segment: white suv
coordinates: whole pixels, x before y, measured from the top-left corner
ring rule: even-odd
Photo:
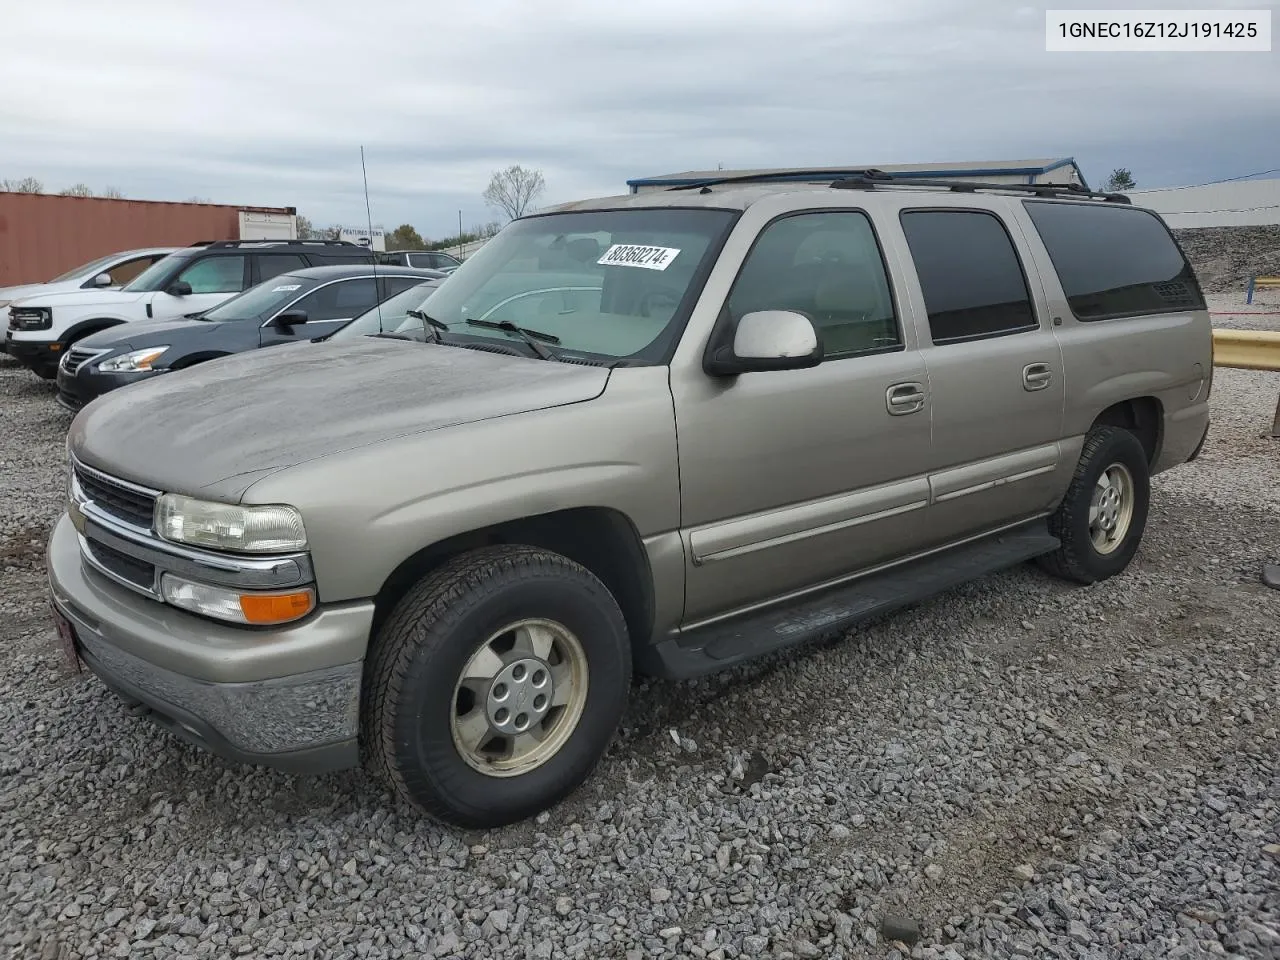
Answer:
[[[225,241],[203,242],[177,250],[147,268],[121,289],[91,289],[29,296],[11,303],[5,341],[6,352],[41,377],[55,380],[59,359],[73,344],[84,337],[125,322],[154,319],[173,319],[202,313],[246,289],[275,276],[304,267],[348,263],[372,263],[375,256],[365,248],[345,241]]]
[[[0,288],[0,329],[8,326],[10,303],[21,299],[49,294],[119,288],[130,282],[154,263],[178,249],[173,247],[156,247],[122,251],[101,257],[81,265],[48,281]]]

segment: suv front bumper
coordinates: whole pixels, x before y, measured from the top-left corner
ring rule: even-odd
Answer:
[[[19,340],[13,337],[12,331],[6,331],[5,340],[5,352],[16,359],[25,367],[48,379],[55,378],[61,354],[62,344],[57,342]]]
[[[265,632],[221,625],[135,594],[83,566],[79,536],[65,513],[56,524],[47,549],[47,565],[54,607],[71,624],[77,652],[89,669],[135,708],[188,741],[234,761],[265,765],[294,772],[317,773],[354,766],[358,761],[359,702],[363,660],[373,618],[372,602],[323,607],[301,622]]]

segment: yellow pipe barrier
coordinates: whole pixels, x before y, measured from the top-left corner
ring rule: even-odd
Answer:
[[[1215,328],[1213,332],[1213,362],[1215,366],[1257,370],[1280,371],[1280,331],[1261,331],[1225,329]]]
[[[1215,366],[1271,371],[1280,371],[1280,331],[1257,331],[1214,328],[1213,333],[1213,362]],[[1278,402],[1270,434],[1271,438],[1280,440],[1280,400]]]

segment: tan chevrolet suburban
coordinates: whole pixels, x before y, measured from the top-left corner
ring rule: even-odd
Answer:
[[[50,537],[48,567],[59,632],[73,660],[171,731],[229,758],[307,773],[367,763],[419,809],[462,826],[500,826],[548,808],[587,778],[620,722],[633,671],[687,679],[786,648],[1032,557],[1052,574],[1086,584],[1121,573],[1136,553],[1148,515],[1149,477],[1195,457],[1207,432],[1212,365],[1211,327],[1197,279],[1161,219],[1121,197],[1062,187],[895,180],[868,170],[807,183],[723,179],[672,190],[574,203],[516,220],[436,288],[400,294],[329,339],[230,357],[101,397],[76,415],[68,436],[68,509]]]

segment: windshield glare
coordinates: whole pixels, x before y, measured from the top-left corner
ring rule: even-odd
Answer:
[[[279,275],[252,288],[222,303],[201,315],[200,320],[216,322],[265,319],[303,295],[315,285],[314,280],[286,275]]]
[[[101,268],[111,263],[116,259],[116,255],[109,255],[94,260],[77,267],[46,282],[52,283],[89,277],[101,271]]]
[[[717,250],[736,214],[722,210],[656,208],[573,212],[536,216],[512,222],[441,282],[422,310],[449,327],[445,340],[480,339],[521,345],[518,334],[467,325],[467,319],[512,323],[560,338],[553,351],[609,360],[627,359],[635,363],[659,363],[679,326],[674,322],[704,261]],[[382,329],[422,337],[421,321],[410,317],[396,325],[384,303]],[[377,332],[376,317],[371,328],[347,332]]]
[[[123,292],[153,292],[161,290],[166,286],[175,269],[181,266],[181,262],[189,258],[190,254],[171,254],[158,261],[141,273],[130,283],[123,288]]]

